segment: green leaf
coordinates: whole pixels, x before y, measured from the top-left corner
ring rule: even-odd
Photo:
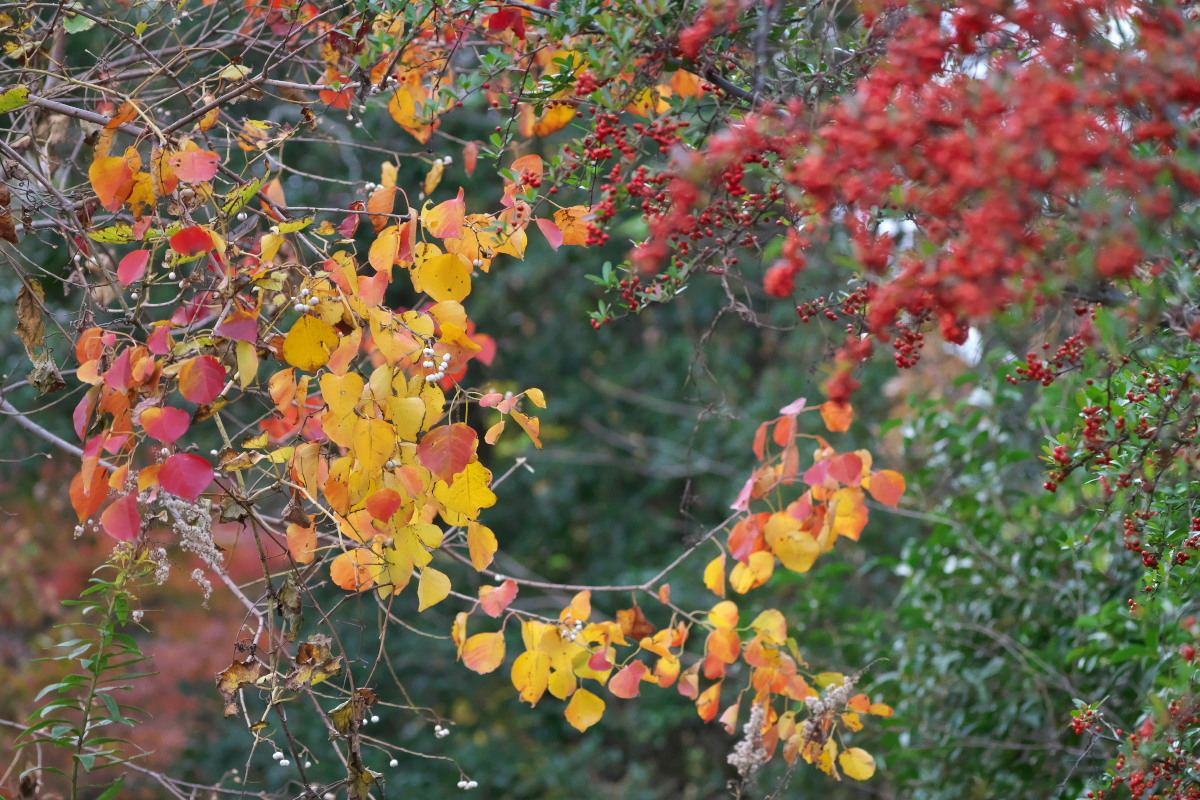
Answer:
[[[107,789],[100,795],[95,800],[111,800],[116,797],[123,787],[125,780],[125,776],[122,775]]]
[[[24,85],[18,85],[0,94],[0,113],[8,112],[19,108],[28,102],[29,88]]]
[[[95,25],[95,20],[90,17],[69,13],[64,21],[64,30],[69,34],[73,34],[89,30]]]
[[[241,211],[269,180],[268,176],[264,176],[238,188],[226,195],[226,202],[222,207],[222,213],[227,216],[232,216]]]

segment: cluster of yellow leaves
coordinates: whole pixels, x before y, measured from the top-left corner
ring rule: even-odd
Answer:
[[[678,680],[681,666],[680,654],[689,634],[686,624],[655,631],[637,607],[619,612],[615,621],[591,621],[592,613],[590,591],[579,592],[553,623],[529,618],[521,622],[521,637],[524,649],[513,661],[510,678],[522,701],[535,706],[546,693],[567,703],[563,713],[570,724],[582,732],[602,719],[607,703],[599,693],[602,686],[614,697],[628,699],[638,696],[642,682],[668,687]],[[506,658],[504,631],[467,634],[468,613],[459,613],[452,630],[460,658],[467,667],[484,675],[498,669]],[[482,593],[481,606],[490,616],[498,616],[515,594],[515,584],[498,604],[490,600],[504,588]],[[618,666],[618,647],[635,647]],[[654,659],[652,667],[638,657],[643,654]],[[594,681],[596,692],[584,687],[584,681]]]
[[[778,563],[797,573],[807,572],[821,554],[830,551],[840,537],[857,541],[868,520],[867,493],[883,504],[896,506],[906,487],[902,475],[890,470],[873,470],[871,454],[865,450],[839,454],[823,437],[799,434],[797,419],[806,406],[802,399],[782,409],[781,416],[759,427],[753,449],[761,464],[746,483],[732,508],[746,513],[730,531],[725,548],[704,569],[704,583],[715,595],[726,598],[728,588],[742,595],[768,581]],[[834,776],[838,774],[835,762],[848,777],[864,780],[874,773],[874,760],[858,747],[839,752],[834,734],[839,725],[853,732],[862,728],[859,714],[892,715],[889,706],[869,703],[865,695],[822,697],[798,671],[806,666],[779,610],[763,610],[747,628],[739,628],[739,608],[729,599],[718,602],[710,612],[704,659],[686,671],[681,679],[681,692],[687,686],[702,719],[719,719],[732,734],[735,730],[741,700],[719,709],[728,667],[740,659],[748,668],[745,688],[738,693],[752,692],[752,704],[767,708],[763,744],[771,754],[783,740],[785,758],[790,764],[798,755]],[[845,403],[821,407],[823,421],[831,431],[847,430],[853,418],[853,409]],[[846,677],[836,673],[821,673],[812,680],[823,689],[848,686]],[[812,465],[802,472],[799,442],[801,438],[813,441]],[[782,488],[804,483],[808,488],[793,502],[779,499]],[[775,698],[808,713],[808,719],[797,718],[798,710],[776,711]],[[751,503],[768,500],[776,510],[751,514]],[[775,457],[767,458],[768,439],[779,449]],[[699,691],[699,674],[714,683]]]

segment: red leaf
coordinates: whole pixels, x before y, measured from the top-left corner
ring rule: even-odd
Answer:
[[[219,396],[224,386],[226,369],[216,357],[206,355],[193,358],[182,364],[179,373],[179,389],[186,399],[200,405],[207,405]]]
[[[474,456],[478,445],[478,434],[474,429],[463,423],[456,423],[431,430],[422,439],[417,448],[418,460],[439,479],[450,483],[455,475],[463,471]]]
[[[209,252],[215,248],[215,244],[210,232],[201,226],[191,226],[176,233],[170,239],[170,245],[175,251],[184,256],[193,256]]]
[[[385,522],[389,520],[403,504],[404,497],[392,488],[385,488],[377,491],[367,498],[365,505],[368,512],[374,519]]]
[[[144,249],[139,249],[131,252],[124,256],[118,266],[117,275],[122,284],[128,286],[142,279],[146,271],[151,255],[151,251]]]
[[[122,496],[112,503],[101,516],[101,524],[108,535],[119,541],[133,541],[141,534],[142,522],[137,506],[137,494],[130,493]]]
[[[181,437],[190,427],[190,415],[185,411],[171,407],[152,407],[142,412],[140,419],[141,425],[148,435],[166,444],[171,444]]]
[[[219,171],[220,157],[216,152],[205,150],[194,150],[175,154],[168,159],[177,178],[182,182],[192,184],[211,181]]]
[[[610,680],[608,686],[611,693],[620,698],[627,699],[637,697],[640,692],[640,684],[644,675],[649,671],[646,665],[640,661],[633,661],[615,674]]]
[[[499,587],[487,585],[482,586],[479,593],[481,606],[485,613],[494,618],[499,616],[511,603],[518,593],[518,586],[515,581],[508,579]]]
[[[199,456],[188,454],[175,454],[168,458],[162,465],[159,475],[159,484],[165,491],[194,502],[212,481],[214,473],[212,465],[205,459]]]
[[[252,312],[240,309],[236,309],[227,316],[214,330],[214,334],[231,339],[256,344],[258,339],[258,325],[259,315],[257,309]]]

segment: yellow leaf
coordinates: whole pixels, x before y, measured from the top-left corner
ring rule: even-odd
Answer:
[[[440,183],[442,179],[445,169],[444,163],[438,158],[433,164],[426,176],[423,188],[426,195],[431,195]]]
[[[348,372],[342,376],[323,374],[319,381],[322,397],[328,407],[321,417],[324,431],[335,444],[344,447],[352,446],[355,426],[358,419],[353,412],[362,394],[364,383],[362,376],[355,372]]]
[[[602,718],[606,705],[604,700],[598,696],[585,689],[579,689],[573,695],[565,711],[565,716],[568,722],[579,731],[585,731]]]
[[[734,567],[729,576],[730,587],[739,594],[744,594],[750,590],[764,584],[770,577],[774,570],[775,557],[771,552],[763,551],[757,551],[750,554],[748,562],[744,563],[739,561]]]
[[[415,442],[419,433],[423,430],[426,413],[425,401],[420,397],[404,397],[390,396],[387,402],[387,411],[396,430],[396,434],[399,439],[409,442]]]
[[[807,531],[802,530],[800,521],[785,512],[778,512],[771,516],[764,528],[764,537],[767,544],[785,567],[799,573],[807,572],[813,565],[821,550],[819,543]]]
[[[719,556],[711,561],[706,567],[703,574],[703,581],[706,587],[715,594],[720,597],[725,597],[725,563],[726,557],[723,551]]]
[[[535,705],[542,697],[548,686],[551,659],[549,655],[539,650],[527,650],[514,661],[511,672],[511,676],[514,687],[518,690],[522,701]]]
[[[526,390],[525,395],[536,405],[540,408],[546,408],[546,402],[543,391],[538,388],[531,388]]]
[[[255,346],[247,341],[238,341],[236,347],[236,357],[238,369],[238,378],[240,387],[244,389],[251,385],[256,379],[259,366],[259,360]]]
[[[383,229],[371,245],[368,254],[368,260],[372,267],[379,273],[384,273],[391,277],[393,264],[399,251],[400,237],[398,226],[392,225]]]
[[[423,260],[411,269],[414,287],[418,287],[436,301],[461,301],[470,293],[472,265],[465,256],[457,253],[450,253]]]
[[[251,70],[248,66],[237,64],[231,64],[223,69],[219,74],[219,78],[230,81],[239,81],[244,79],[250,74]]]
[[[409,583],[415,566],[408,553],[399,548],[382,548],[379,558],[373,568],[373,579],[378,586],[379,594],[383,597],[399,594]]]
[[[444,516],[449,524],[458,525],[477,518],[481,509],[493,506],[498,497],[489,489],[493,473],[476,460],[469,463],[465,469],[454,476],[452,485],[448,485],[443,481],[438,481],[434,486],[434,496],[445,508]]]
[[[429,140],[438,123],[437,119],[430,119],[430,114],[422,108],[430,96],[427,88],[423,85],[420,74],[415,71],[408,71],[400,85],[394,92],[388,107],[389,112],[396,122],[424,145]]]
[[[480,674],[487,674],[498,668],[504,661],[506,649],[503,633],[477,633],[466,640],[461,657],[465,665],[470,669]]]
[[[860,748],[854,747],[842,752],[838,757],[838,762],[845,774],[850,778],[861,781],[867,780],[874,775],[876,768],[875,760],[868,752]]]
[[[334,327],[328,323],[311,315],[305,314],[295,324],[285,339],[282,350],[285,361],[295,367],[310,372],[315,372],[327,363],[338,342],[338,336]]]
[[[451,587],[450,579],[443,573],[431,567],[426,567],[421,572],[418,588],[418,594],[419,604],[418,611],[422,611],[440,602],[449,594]]]
[[[498,543],[494,532],[489,528],[477,522],[473,521],[468,524],[468,543],[471,560],[477,571],[482,571],[490,565],[498,548]]]
[[[379,471],[392,456],[396,447],[396,439],[394,429],[386,421],[375,419],[356,418],[353,441],[353,453],[367,474],[373,474]]]

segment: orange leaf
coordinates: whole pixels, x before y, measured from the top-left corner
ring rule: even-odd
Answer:
[[[392,217],[386,216],[393,213],[395,198],[398,190],[396,186],[384,186],[377,189],[367,201],[366,209],[376,232],[378,233],[387,226]]]
[[[502,632],[475,634],[467,639],[462,647],[461,657],[465,665],[470,669],[480,674],[487,674],[493,672],[503,663],[506,652],[505,640]]]
[[[850,403],[842,401],[829,401],[821,405],[821,414],[828,429],[833,432],[843,432],[848,430],[853,420],[853,409]]]
[[[357,549],[340,554],[330,565],[330,572],[331,578],[336,585],[348,591],[362,591],[370,588],[373,584],[373,564],[377,557],[369,549]]]
[[[100,203],[107,211],[116,212],[133,191],[135,180],[135,173],[125,157],[107,156],[94,159],[89,169],[89,177]]]
[[[901,473],[891,470],[881,470],[871,474],[868,480],[864,483],[874,499],[883,504],[895,507],[906,489],[906,482],[904,477]]]
[[[563,233],[563,244],[572,245],[586,245],[588,240],[588,231],[590,227],[591,210],[586,206],[579,205],[558,210],[553,214],[555,224]]]
[[[307,564],[313,561],[318,544],[315,524],[305,527],[294,523],[287,526],[287,540],[289,551],[295,562],[299,564]]]
[[[701,693],[696,702],[699,716],[706,722],[710,722],[716,718],[719,710],[720,692],[722,683],[718,682]]]

